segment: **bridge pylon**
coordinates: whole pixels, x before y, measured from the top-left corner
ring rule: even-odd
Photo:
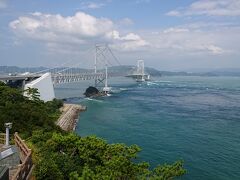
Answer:
[[[143,76],[144,76],[145,72],[144,71],[144,61],[142,60],[138,60],[137,63],[137,73]]]
[[[108,66],[110,63],[107,59],[107,53],[110,52],[111,54],[111,51],[108,46],[107,44],[96,44],[95,47],[95,55],[94,70],[95,75],[104,69],[105,69],[105,76],[101,77],[100,78],[96,76],[95,81],[95,87],[98,87],[100,83],[101,84],[104,84],[104,88],[106,89],[110,88],[108,86]]]

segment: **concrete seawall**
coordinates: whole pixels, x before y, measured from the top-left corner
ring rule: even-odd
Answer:
[[[60,109],[62,113],[62,114],[58,120],[56,124],[61,127],[64,131],[74,131],[76,127],[78,119],[79,113],[79,112],[84,111],[86,110],[86,106],[79,105],[75,104],[64,104],[62,108]]]

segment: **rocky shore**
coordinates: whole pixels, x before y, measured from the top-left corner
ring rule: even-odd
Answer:
[[[64,131],[74,131],[76,127],[78,120],[79,112],[84,111],[86,110],[86,106],[79,105],[75,104],[66,104],[64,103],[63,107],[59,110],[63,113],[62,114],[58,120],[56,124],[61,127]]]

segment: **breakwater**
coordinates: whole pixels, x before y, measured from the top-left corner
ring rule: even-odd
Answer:
[[[76,127],[78,119],[79,113],[86,110],[86,106],[79,105],[75,104],[64,104],[62,108],[59,110],[63,113],[62,114],[58,120],[56,124],[61,127],[64,131],[74,131]]]

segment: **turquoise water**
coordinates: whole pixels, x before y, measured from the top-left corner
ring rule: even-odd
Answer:
[[[88,110],[80,115],[80,119],[76,131],[79,135],[84,136],[93,134],[105,138],[108,142],[113,143],[119,142],[129,144],[137,144],[143,149],[139,155],[140,160],[149,161],[152,167],[162,163],[171,163],[179,159],[183,159],[185,167],[188,172],[182,179],[240,179],[240,78],[234,77],[162,77],[149,82],[138,84],[131,80],[123,78],[114,80],[113,86],[115,89],[115,93],[109,97],[100,98],[96,100],[86,99],[82,98],[82,91],[88,83],[82,84],[73,84],[68,87],[60,87],[56,89],[57,96],[62,97],[76,97],[68,99],[68,101],[87,105]]]

